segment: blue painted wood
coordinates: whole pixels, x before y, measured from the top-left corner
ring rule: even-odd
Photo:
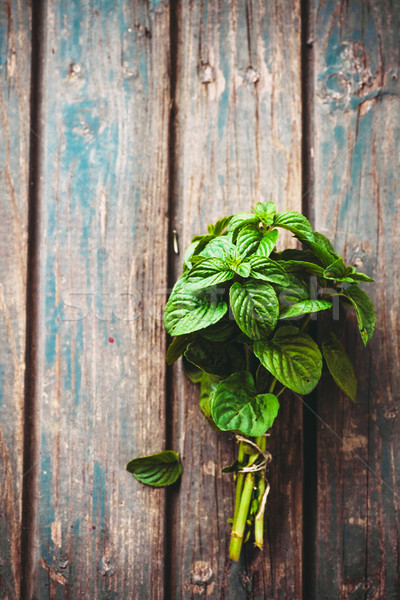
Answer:
[[[186,247],[193,235],[207,231],[207,224],[226,214],[249,210],[257,201],[276,200],[280,208],[301,210],[301,98],[300,63],[300,7],[298,2],[270,3],[240,0],[226,3],[205,2],[179,3],[174,19],[179,23],[177,50],[177,75],[172,227],[177,230],[181,248]],[[172,583],[172,598],[302,598],[302,474],[301,437],[302,407],[298,401],[287,398],[271,437],[270,448],[274,458],[270,471],[271,491],[266,520],[265,548],[263,554],[254,553],[249,547],[242,563],[234,564],[228,557],[230,527],[227,521],[233,510],[233,492],[229,475],[221,474],[221,467],[231,463],[235,453],[234,442],[227,434],[220,435],[210,429],[198,408],[198,387],[188,383],[177,366],[175,372],[173,405],[174,445],[183,454],[184,472],[179,492],[174,499]],[[175,275],[181,273],[182,252],[175,262]]]
[[[367,286],[374,296],[378,318],[377,330],[368,351],[364,349],[355,328],[354,317],[349,317],[348,327],[341,333],[356,363],[359,380],[358,403],[354,405],[326,385],[319,396],[318,451],[318,502],[316,564],[314,586],[315,598],[381,598],[396,599],[400,594],[398,509],[399,479],[399,442],[400,427],[398,409],[400,383],[398,365],[400,334],[398,317],[399,265],[397,257],[397,242],[399,234],[399,143],[400,139],[399,66],[399,2],[352,2],[315,3],[316,96],[315,101],[315,223],[322,232],[335,239],[338,251],[345,254],[347,261],[375,278],[376,284]]]
[[[35,598],[162,598],[164,594],[164,491],[142,487],[124,468],[129,459],[165,448],[165,337],[162,324],[162,313],[166,295],[168,168],[168,114],[169,92],[168,61],[169,9],[165,3],[102,0],[93,4],[75,0],[68,3],[50,2],[46,9],[42,109],[41,182],[40,323],[42,334],[38,374],[41,386],[39,397],[39,477]]]
[[[19,598],[21,502],[23,437],[24,370],[25,354],[25,308],[28,175],[30,52],[29,12],[26,6],[22,7],[16,2],[7,1],[0,4],[0,166],[0,395],[0,589],[0,595],[7,600]]]

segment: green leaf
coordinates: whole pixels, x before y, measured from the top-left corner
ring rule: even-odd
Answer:
[[[339,281],[346,277],[346,267],[344,262],[342,258],[337,258],[334,262],[327,266],[324,272],[323,276],[327,279],[331,279]]]
[[[300,278],[293,274],[287,274],[288,283],[284,286],[275,286],[276,293],[279,300],[280,306],[285,308],[293,304],[310,298],[310,284],[303,281]]]
[[[231,242],[230,236],[220,236],[222,237],[217,237],[208,242],[206,246],[201,250],[200,255],[207,258],[216,258],[225,259],[227,255],[236,250],[235,246]]]
[[[186,275],[186,288],[192,290],[199,290],[223,283],[233,278],[235,273],[226,265],[225,261],[219,258],[204,258],[202,261],[194,265]]]
[[[164,487],[173,484],[180,476],[182,472],[182,467],[179,460],[179,454],[173,451],[167,450],[157,454],[136,458],[130,461],[127,465],[126,469],[140,482],[147,485],[155,487]]]
[[[301,250],[292,248],[288,248],[274,255],[274,259],[281,261],[302,261],[317,264],[318,260],[317,258],[311,250]]]
[[[291,318],[306,314],[313,313],[320,311],[329,309],[332,307],[332,303],[328,301],[307,299],[291,305],[283,309],[280,314],[279,318],[282,319],[287,318]]]
[[[239,214],[234,215],[230,221],[228,228],[228,232],[234,233],[236,229],[248,224],[253,223],[258,223],[259,219],[252,213],[247,212],[237,213]]]
[[[226,377],[234,371],[238,371],[244,369],[246,365],[245,358],[240,345],[231,343],[213,342],[201,338],[189,344],[185,354],[186,359],[208,373],[217,375],[222,377]]]
[[[363,273],[357,272],[355,272],[348,276],[355,282],[359,281],[366,282],[374,282],[374,279],[370,277]]]
[[[279,305],[277,297],[273,288],[269,284],[258,282],[253,280],[249,280],[243,283],[237,282],[233,284],[230,290],[230,302],[232,311],[235,319],[238,325],[243,332],[252,339],[259,339],[269,334],[275,327],[279,314]]]
[[[360,332],[362,339],[365,345],[372,337],[374,331],[376,319],[374,305],[366,293],[356,285],[351,285],[341,294],[348,298],[355,308]]]
[[[292,232],[299,240],[314,240],[314,235],[312,227],[308,219],[299,213],[294,211],[284,211],[276,215],[273,224],[288,230]]]
[[[231,269],[237,274],[241,277],[245,278],[249,277],[251,269],[251,266],[249,262],[233,261],[228,261],[228,263]]]
[[[315,231],[314,232],[314,239],[317,244],[321,247],[328,252],[333,254],[334,255],[336,254],[333,246],[329,239],[325,236],[319,232]]]
[[[344,393],[348,395],[354,402],[356,398],[357,386],[357,379],[354,372],[353,366],[346,352],[344,347],[333,332],[330,332],[324,339],[321,346],[324,358],[331,374],[336,383]]]
[[[189,244],[184,254],[183,263],[184,261],[184,266],[190,269],[192,266],[191,258],[195,255],[196,250],[199,245],[199,241],[196,241]]]
[[[272,340],[255,342],[253,350],[260,361],[283,385],[300,394],[308,394],[314,389],[320,379],[322,366],[322,357],[318,347],[311,337],[295,327],[285,325],[277,330]]]
[[[279,408],[279,402],[276,396],[272,394],[257,394],[253,378],[249,372],[243,371],[234,374],[219,383],[212,400],[211,407],[212,418],[219,428],[224,431],[234,431],[244,435],[257,437],[264,434],[272,425],[277,415]]]
[[[218,322],[228,310],[227,303],[221,298],[221,294],[219,288],[207,288],[206,290],[194,291],[185,289],[185,281],[178,281],[179,285],[175,286],[166,305],[164,317],[165,328],[170,335],[181,335],[190,333],[202,329]]]
[[[169,345],[167,350],[166,357],[166,361],[168,365],[172,365],[184,352],[188,344],[191,337],[190,335],[184,335],[180,336],[176,336]]]
[[[203,375],[204,371],[189,361],[183,355],[182,365],[183,363],[184,372],[185,374],[192,383],[200,383],[201,380]]]
[[[262,238],[255,253],[258,256],[269,257],[271,253],[275,247],[278,237],[279,233],[278,229],[272,229],[265,234]]]
[[[235,327],[234,322],[223,319],[214,325],[208,327],[200,332],[201,336],[207,340],[219,342],[225,342],[231,339],[235,334]]]
[[[319,260],[324,267],[331,265],[335,260],[340,257],[334,253],[328,250],[325,243],[321,245],[321,244],[311,240],[302,240],[306,245],[313,253]]]
[[[224,230],[228,226],[230,221],[232,218],[232,216],[226,216],[228,217],[223,217],[216,222],[215,225],[208,225],[208,231],[216,236],[217,236],[221,235]]]
[[[254,209],[254,214],[262,221],[264,225],[269,225],[273,223],[276,211],[276,205],[273,201],[269,201],[265,203],[257,203]]]
[[[324,269],[320,265],[310,262],[298,260],[289,260],[283,261],[279,260],[281,261],[277,261],[280,266],[282,266],[287,273],[299,273],[303,274],[305,272],[318,276],[324,276]]]
[[[241,468],[242,470],[244,465],[240,463],[239,462],[236,458],[235,460],[232,464],[222,468],[222,472],[225,473],[237,472],[241,470]]]
[[[239,230],[236,240],[236,246],[240,254],[245,257],[252,254],[256,251],[263,236],[262,230],[259,227],[257,223],[245,226]]]
[[[283,286],[288,285],[289,281],[286,272],[278,262],[261,256],[254,255],[249,258],[249,262],[251,266],[251,270],[250,273],[251,277]]]
[[[201,380],[200,393],[200,408],[206,418],[214,429],[219,429],[214,422],[211,416],[211,403],[216,390],[218,385],[221,380],[221,377],[207,373],[203,373]]]

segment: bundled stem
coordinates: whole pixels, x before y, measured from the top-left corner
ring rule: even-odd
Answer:
[[[251,525],[254,521],[254,530],[255,546],[263,548],[263,529],[265,505],[269,490],[269,486],[265,479],[265,468],[270,456],[266,452],[266,436],[257,437],[255,442],[238,437],[240,441],[238,458],[238,462],[242,467],[237,476],[236,483],[236,496],[230,546],[230,557],[234,560],[239,560],[242,546],[245,537],[246,525]],[[257,450],[250,456],[245,466],[246,448],[246,442]],[[258,462],[261,457],[263,462]]]

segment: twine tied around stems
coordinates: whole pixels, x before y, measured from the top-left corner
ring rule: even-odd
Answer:
[[[248,444],[252,446],[256,449],[259,454],[263,456],[263,460],[259,464],[255,464],[248,467],[244,467],[236,472],[240,473],[249,473],[254,472],[265,471],[266,467],[267,467],[268,463],[272,461],[272,455],[266,450],[262,450],[256,443],[249,439],[239,435],[235,435],[237,442],[242,442]]]

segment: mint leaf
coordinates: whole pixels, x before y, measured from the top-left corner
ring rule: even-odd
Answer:
[[[257,203],[254,209],[254,214],[261,220],[264,225],[269,225],[273,223],[276,211],[276,205],[273,201],[269,201],[265,203]]]
[[[251,266],[250,276],[260,280],[278,284],[282,286],[288,285],[288,278],[286,273],[282,266],[276,261],[271,260],[271,259],[253,255],[249,259],[249,263]]]
[[[203,375],[204,373],[201,369],[189,361],[183,355],[183,359],[182,362],[185,374],[192,383],[200,383]]]
[[[314,240],[314,235],[312,227],[308,219],[299,213],[292,211],[285,211],[277,214],[274,220],[273,225],[289,230],[300,240]]]
[[[208,373],[217,375],[222,377],[226,377],[233,371],[245,369],[246,365],[245,358],[240,346],[232,343],[212,342],[201,338],[190,343],[185,352],[186,359]]]
[[[270,371],[278,381],[290,389],[301,394],[309,394],[317,384],[321,376],[322,362],[322,357],[317,345],[310,336],[302,332],[297,327],[286,326],[278,329],[272,340],[255,342],[253,349],[255,354],[266,369]]]
[[[311,291],[310,288],[310,284],[305,282],[295,275],[290,273],[287,276],[288,283],[284,286],[275,285],[275,289],[281,309],[303,300],[309,300]]]
[[[320,247],[324,249],[324,250],[337,256],[335,252],[334,248],[332,244],[328,238],[319,232],[315,231],[314,232],[314,240],[318,245]]]
[[[241,255],[246,256],[255,252],[258,247],[261,240],[263,236],[262,232],[257,223],[244,226],[239,231],[236,240],[236,246],[238,250]]]
[[[237,282],[233,284],[230,290],[230,302],[232,311],[236,321],[241,330],[251,339],[259,339],[269,334],[275,327],[279,314],[279,305],[277,297],[273,288],[269,284],[261,283],[253,280],[249,280],[244,283]]]
[[[321,244],[317,242],[313,241],[309,239],[307,239],[302,240],[318,259],[324,267],[331,265],[339,256],[327,249],[326,243]]]
[[[356,398],[357,386],[357,379],[355,375],[353,366],[346,352],[344,347],[333,332],[330,332],[324,339],[321,346],[324,358],[331,374],[336,383],[344,393],[348,395],[354,402]]]
[[[324,276],[324,269],[320,265],[310,262],[298,260],[281,260],[277,263],[284,268],[287,273],[300,273],[304,274],[304,272],[314,275],[322,277]]]
[[[219,342],[225,342],[231,339],[235,334],[235,327],[234,322],[223,319],[214,325],[209,326],[200,332],[202,337],[207,340]]]
[[[200,408],[204,415],[207,419],[214,429],[219,429],[214,422],[211,415],[211,403],[216,390],[219,383],[221,381],[221,377],[207,373],[203,373],[202,377],[200,381],[200,398],[199,400]]]
[[[242,227],[251,224],[258,224],[259,220],[254,214],[245,212],[243,213],[239,213],[233,216],[229,224],[228,228],[228,232],[232,233],[233,242],[235,242],[239,231]]]
[[[221,291],[216,288],[207,288],[206,290],[192,291],[186,289],[183,282],[179,280],[179,286],[174,288],[166,305],[164,316],[164,322],[167,332],[171,335],[181,335],[190,333],[199,330],[216,323],[224,316],[228,308],[226,303],[221,297]]]
[[[211,406],[211,412],[213,420],[220,429],[226,431],[234,431],[249,436],[259,436],[264,434],[272,425],[277,415],[279,408],[279,402],[274,394],[257,394],[253,378],[249,372],[243,371],[234,374],[219,383],[212,399]]]
[[[349,277],[355,282],[359,281],[366,282],[374,282],[374,279],[370,277],[363,273],[357,272],[355,272],[349,275]]]
[[[167,350],[166,357],[166,361],[168,365],[172,365],[184,352],[188,344],[191,337],[190,335],[183,335],[179,336],[176,336],[169,345]]]
[[[360,332],[363,341],[365,345],[372,337],[374,331],[376,319],[374,306],[372,302],[365,292],[356,285],[351,285],[341,294],[348,298],[355,308]]]
[[[231,241],[230,236],[220,236],[222,237],[217,237],[208,242],[206,246],[201,250],[200,255],[207,258],[216,258],[225,259],[227,255],[237,250]]]
[[[258,256],[269,257],[271,253],[274,249],[278,238],[279,232],[277,229],[273,229],[264,234],[254,254]]]
[[[147,485],[155,487],[164,487],[173,484],[180,476],[182,472],[182,467],[179,461],[179,454],[173,451],[167,450],[157,454],[136,458],[132,460],[127,464],[126,469],[140,482]]]
[[[208,225],[208,232],[217,236],[221,235],[224,230],[228,227],[229,223],[233,216],[226,216],[228,217],[223,217],[216,222],[215,225]]]
[[[306,314],[318,312],[318,311],[330,309],[332,307],[332,303],[328,301],[307,299],[308,300],[303,300],[285,308],[281,312],[279,317],[280,319],[287,318],[291,318]]]
[[[222,283],[231,279],[234,277],[234,273],[227,265],[224,260],[217,258],[204,258],[202,261],[194,265],[186,275],[186,288],[192,290],[198,290]]]
[[[344,262],[341,258],[337,258],[334,262],[327,266],[324,272],[324,277],[328,279],[338,280],[339,281],[343,280],[346,276],[346,267]]]

